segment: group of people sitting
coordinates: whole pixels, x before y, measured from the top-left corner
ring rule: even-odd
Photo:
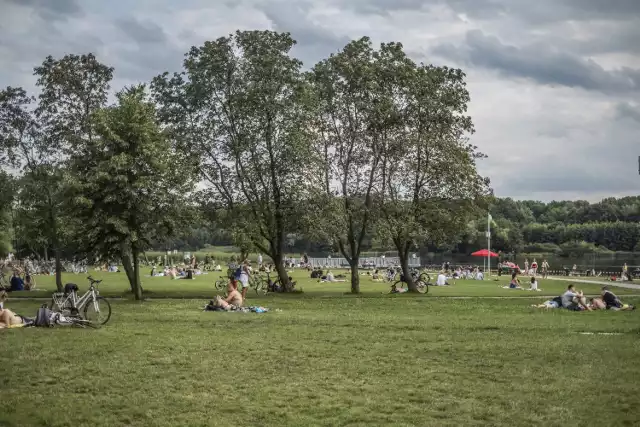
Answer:
[[[562,295],[534,306],[538,308],[563,308],[574,311],[614,310],[612,311],[631,310],[635,310],[635,306],[622,303],[618,296],[611,291],[608,286],[603,286],[601,292],[600,296],[587,300],[583,292],[575,289],[575,285],[570,284],[567,289]]]
[[[521,283],[518,277],[518,272],[514,271],[511,276],[511,280],[508,286],[503,286],[503,288],[512,289],[526,290],[535,291],[541,291],[538,286],[538,282],[536,276],[531,276],[530,279],[529,288],[524,288]]]
[[[319,282],[346,282],[346,276],[340,274],[335,276],[332,271],[329,269],[325,275],[323,268],[318,267],[318,268],[313,269],[310,275],[311,279],[318,279]]]
[[[36,289],[36,283],[35,279],[28,271],[22,272],[18,270],[14,270],[8,286],[0,287],[0,291],[12,292],[15,291],[28,291]]]

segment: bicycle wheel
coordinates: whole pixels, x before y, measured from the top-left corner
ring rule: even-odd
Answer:
[[[98,325],[102,325],[106,324],[109,320],[111,316],[111,307],[109,302],[103,296],[98,296],[95,301],[90,301],[85,305],[84,310],[84,319]]]
[[[399,289],[404,288],[405,282],[399,280],[394,283],[393,288],[397,290],[396,291]]]
[[[266,295],[268,291],[268,287],[267,283],[261,281],[256,283],[254,287],[257,296],[262,296]]]
[[[215,288],[218,290],[222,290],[226,288],[226,281],[222,279],[215,281]]]
[[[421,280],[420,280],[416,283],[416,287],[419,293],[424,294],[428,293],[429,291],[429,287],[427,283]]]

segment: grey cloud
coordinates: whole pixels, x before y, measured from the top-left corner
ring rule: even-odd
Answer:
[[[32,8],[36,12],[45,20],[62,20],[66,19],[70,16],[77,16],[82,15],[83,11],[77,0],[1,0],[0,3],[4,2],[15,5]]]
[[[131,17],[129,18],[118,19],[116,22],[116,26],[132,39],[139,43],[163,43],[167,42],[167,36],[163,29],[160,26],[153,22],[147,21],[141,21],[135,18]]]
[[[640,70],[624,67],[617,70],[608,71],[591,59],[585,59],[567,52],[560,51],[548,45],[528,45],[521,47],[504,44],[496,37],[485,35],[481,30],[473,30],[466,33],[466,46],[441,45],[434,47],[433,52],[439,55],[471,65],[496,70],[505,76],[527,78],[542,84],[563,86],[608,92],[617,92],[621,93],[640,90]]]
[[[337,35],[312,22],[309,18],[309,3],[302,2],[288,3],[281,1],[273,1],[258,7],[273,24],[275,30],[290,32],[298,44],[294,49],[294,54],[302,59],[306,66],[312,66],[314,62],[319,60],[340,49],[349,42],[349,38]]]
[[[640,125],[640,106],[635,106],[628,102],[621,102],[616,105],[615,115],[617,119],[622,120],[628,119],[636,122]]]

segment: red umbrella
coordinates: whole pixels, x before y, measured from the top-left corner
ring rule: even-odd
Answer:
[[[488,249],[482,249],[471,254],[472,256],[485,257],[489,256],[492,257],[498,257],[498,254],[495,253],[487,250]]]

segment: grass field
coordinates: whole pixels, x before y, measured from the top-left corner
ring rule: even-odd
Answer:
[[[640,370],[640,323],[638,311],[577,313],[560,310],[543,311],[529,306],[544,299],[536,293],[531,299],[437,298],[441,296],[531,296],[529,292],[503,290],[497,282],[459,282],[452,288],[435,288],[427,295],[388,295],[388,286],[363,280],[363,296],[344,296],[349,284],[320,284],[297,275],[305,294],[253,298],[248,302],[282,310],[261,314],[201,312],[206,296],[213,295],[211,274],[192,281],[144,278],[151,296],[185,296],[183,300],[167,299],[137,303],[125,300],[112,302],[114,314],[108,326],[98,330],[68,328],[0,330],[0,388],[3,392],[0,426],[294,426],[623,425],[637,425]],[[124,274],[105,274],[104,294],[122,295],[126,288]],[[6,305],[19,313],[32,314],[42,301],[11,299]],[[565,287],[563,282],[542,281],[542,295],[557,295]],[[597,293],[598,286],[578,285],[588,293]],[[51,287],[50,278],[38,278],[40,286]],[[86,288],[80,275],[70,279]],[[627,295],[626,301],[638,303],[640,298]]]
[[[539,279],[539,286],[543,291],[535,293],[527,291],[505,289],[501,288],[509,283],[509,276],[502,276],[498,282],[492,279],[483,281],[468,280],[456,281],[455,285],[450,287],[430,287],[429,295],[445,297],[452,296],[480,296],[531,297],[560,295],[566,288],[568,282]],[[142,283],[148,297],[153,298],[210,298],[215,290],[213,285],[214,281],[222,277],[223,273],[217,272],[198,276],[193,280],[171,280],[166,277],[142,277]],[[304,291],[304,295],[296,295],[295,298],[307,298],[340,296],[350,291],[349,282],[333,283],[320,283],[309,278],[309,273],[302,270],[295,270],[291,276],[298,282],[298,287]],[[88,273],[95,278],[105,280],[99,287],[102,295],[114,297],[128,296],[129,287],[125,273],[107,273],[91,271]],[[14,293],[14,297],[48,297],[55,288],[54,276],[36,276],[38,291]],[[371,281],[370,276],[362,275],[361,280],[362,296],[377,296],[388,293],[390,289],[389,284]],[[85,275],[63,274],[63,282],[75,282],[83,291],[88,285]],[[576,284],[577,289],[581,289],[587,294],[595,295],[600,293],[600,286],[592,284]],[[619,288],[614,291],[619,295],[631,294],[640,292]],[[522,286],[527,286],[527,278],[521,277]],[[148,275],[149,271],[145,268],[142,273]],[[435,274],[431,280],[435,283]],[[342,273],[334,270],[335,274]],[[253,298],[254,293],[248,295]]]

